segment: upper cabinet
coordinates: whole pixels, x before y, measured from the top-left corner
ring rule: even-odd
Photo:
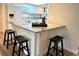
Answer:
[[[35,5],[29,4],[21,4],[20,6],[22,10],[22,12],[27,12],[33,14],[43,14],[43,8]]]
[[[19,6],[22,12],[30,12],[30,7],[29,9],[30,5],[26,4],[20,4]]]
[[[15,3],[11,4],[7,4],[8,8],[7,7],[8,11],[8,18],[11,19],[18,19],[16,20],[21,19],[25,19],[23,20],[30,19],[40,19],[44,12],[44,8],[39,6],[25,3]],[[10,14],[14,14],[14,18],[10,18],[9,15]]]
[[[9,4],[7,5],[13,7],[17,7],[18,9],[18,6],[20,10],[21,8],[21,12],[24,12],[36,14],[43,14],[43,12],[44,8],[36,5],[25,3],[14,3],[13,4]],[[12,9],[13,9],[13,8],[12,7]]]
[[[36,13],[37,11],[37,7],[33,5],[28,5],[30,6],[29,9],[29,13]]]

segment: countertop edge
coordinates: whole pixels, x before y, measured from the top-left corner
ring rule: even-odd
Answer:
[[[49,29],[36,32],[29,29],[23,27],[19,25],[10,23],[11,24],[22,28],[26,30],[28,30],[32,32],[37,33],[50,30],[54,29],[59,28],[65,27],[65,25],[63,25],[56,27]]]

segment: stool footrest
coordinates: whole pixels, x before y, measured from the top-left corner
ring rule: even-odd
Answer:
[[[19,55],[19,51],[16,51],[16,54]]]
[[[14,45],[12,55],[13,57],[14,53],[15,53],[20,56],[22,51],[23,53],[24,51],[23,52],[24,48],[27,52],[29,57],[30,55],[28,47],[28,42],[23,36],[19,35],[20,36],[16,36],[15,40],[14,38],[15,42],[14,40]],[[18,50],[16,52],[16,47],[18,43],[19,45]],[[26,44],[24,46],[23,43],[24,43],[26,42]]]
[[[11,39],[7,40],[10,41],[11,41]],[[14,39],[13,37],[12,39]],[[5,41],[7,41],[6,39]]]
[[[9,43],[8,45],[15,44],[13,43]]]
[[[48,49],[51,50],[53,47],[54,49],[54,46]]]

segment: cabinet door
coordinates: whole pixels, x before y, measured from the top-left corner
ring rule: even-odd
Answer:
[[[33,5],[29,5],[29,9],[30,13],[36,13],[37,11],[37,7]]]
[[[29,4],[23,4],[19,7],[21,7],[22,12],[29,12],[30,8]]]
[[[15,19],[17,20],[21,20],[22,18],[22,12],[20,8],[21,7],[15,7]]]
[[[26,13],[24,12],[32,13],[36,13],[37,11],[36,12],[37,8],[37,7],[33,5],[29,4],[22,4],[21,6],[22,12]]]

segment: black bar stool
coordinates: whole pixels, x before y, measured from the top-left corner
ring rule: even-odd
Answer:
[[[21,53],[22,50],[22,53],[24,48],[27,52],[29,54],[26,56],[30,56],[28,45],[28,39],[27,39],[20,35],[16,36],[15,36],[14,40],[14,44],[12,54],[13,57],[15,52],[19,57]],[[19,44],[19,50],[15,51],[17,44]],[[25,46],[22,44],[25,43]]]
[[[6,31],[5,29],[4,38],[3,44],[4,46],[6,42],[7,46],[7,50],[8,49],[8,45],[12,44],[13,43],[13,39],[15,35],[15,32],[13,30],[9,29],[7,29]],[[11,43],[8,42],[12,41],[11,42]]]
[[[47,55],[48,56],[49,55],[53,55],[49,53],[51,49],[52,51],[52,48],[54,52],[55,51],[57,57],[60,52],[62,53],[62,56],[64,56],[63,45],[63,37],[57,35],[57,36],[54,37],[49,39],[50,41],[48,48]],[[58,49],[58,43],[61,42],[61,50]],[[54,45],[54,46],[51,47],[53,41]]]

